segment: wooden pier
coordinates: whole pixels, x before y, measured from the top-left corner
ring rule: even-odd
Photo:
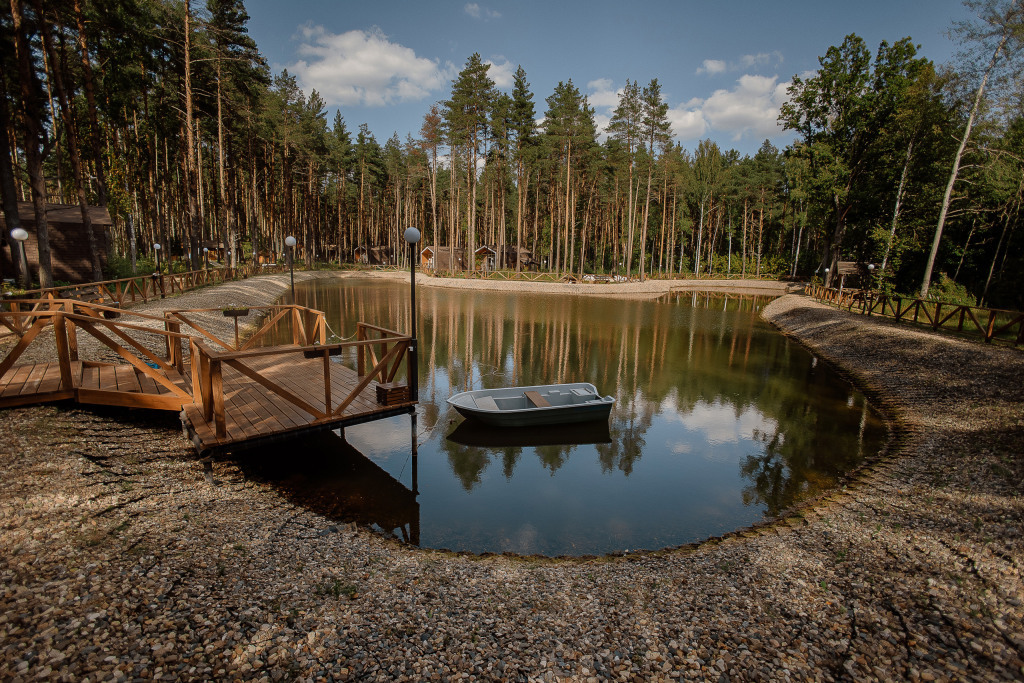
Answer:
[[[411,338],[384,328],[357,322],[356,340],[327,345],[324,313],[298,306],[272,306],[253,309],[267,313],[262,327],[245,341],[224,341],[209,332],[196,314],[220,315],[220,309],[166,311],[162,317],[71,300],[9,301],[0,313],[0,324],[21,338],[0,363],[0,409],[70,399],[80,403],[180,411],[185,430],[199,453],[241,447],[309,432],[356,424],[410,412],[415,407],[398,376],[406,368]],[[56,357],[34,362],[18,363],[30,346],[51,338]],[[291,327],[291,344],[260,347],[259,342],[278,338]],[[85,359],[81,335],[92,338],[91,356],[99,349],[103,358]],[[378,401],[381,386],[387,387],[387,401]]]

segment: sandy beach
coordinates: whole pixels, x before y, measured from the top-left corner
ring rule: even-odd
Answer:
[[[209,482],[175,415],[66,405],[6,410],[0,429],[0,680],[190,680],[503,680],[510,681],[701,680],[1020,680],[1024,675],[1024,351],[965,341],[828,308],[775,283],[743,282],[742,289],[782,295],[763,310],[765,319],[839,368],[868,394],[893,425],[894,436],[886,452],[854,475],[849,484],[770,524],[684,547],[613,557],[562,559],[462,555],[412,548],[365,529],[338,523],[291,504],[267,485],[246,479],[231,458],[217,459]],[[418,286],[481,287],[621,297],[656,296],[670,289],[736,288],[723,280],[568,285],[418,278]],[[230,283],[135,307],[144,311],[271,303],[289,287],[287,274]],[[227,333],[228,319],[210,314],[213,331]],[[296,280],[335,274],[295,273]]]

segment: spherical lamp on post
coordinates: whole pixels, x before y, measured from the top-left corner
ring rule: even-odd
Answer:
[[[418,401],[418,361],[416,324],[417,312],[415,298],[416,245],[420,239],[420,231],[414,227],[408,227],[404,233],[404,239],[409,243],[410,251],[410,274],[411,296],[411,329],[410,333],[411,339],[409,353],[409,377],[410,401]]]
[[[19,243],[19,250],[18,250],[20,285],[22,289],[28,289],[30,282],[28,268],[27,257],[24,243],[28,236],[28,232],[21,227],[13,229],[10,233],[10,236]]]
[[[292,303],[295,304],[294,277],[294,269],[293,265],[294,259],[294,248],[296,244],[296,238],[290,235],[285,238],[285,244],[288,248],[287,257],[291,280],[291,285]]]
[[[209,248],[207,247],[203,247],[204,261],[205,270],[209,271],[209,254],[208,256]]]
[[[161,272],[160,258],[160,254],[161,246],[159,243],[154,243],[153,246],[154,251],[156,260],[156,266],[157,272]]]

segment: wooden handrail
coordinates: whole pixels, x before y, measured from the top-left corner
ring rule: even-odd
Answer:
[[[202,408],[205,419],[213,422],[218,439],[226,435],[226,407],[223,394],[223,365],[228,366],[312,416],[314,421],[327,420],[340,415],[371,382],[380,377],[389,382],[393,380],[413,338],[407,335],[302,346],[272,347],[246,350],[226,351],[213,347],[203,339],[193,337],[190,341],[192,351],[193,401]],[[319,410],[295,393],[263,376],[258,371],[240,362],[245,359],[291,354],[301,353],[309,357],[322,356],[324,365],[324,411]],[[330,383],[330,357],[347,348],[361,349],[378,345],[392,346],[383,352],[379,361],[374,354],[372,366],[368,371],[359,373],[360,381],[335,406]],[[358,328],[364,332],[368,329],[377,330],[383,329],[357,322]]]
[[[155,283],[152,274],[139,274],[126,278],[77,284],[60,287],[43,288],[24,291],[25,295],[34,294],[40,299],[62,299],[61,293],[95,290],[109,300],[122,304],[130,298],[131,303],[140,300],[146,301],[166,294],[167,290],[182,292],[201,286],[220,283],[241,277],[250,277],[262,274],[286,272],[286,266],[278,264],[257,267],[250,264],[241,266],[194,270],[181,273],[159,273]]]
[[[1011,332],[1016,327],[1017,337],[1005,340],[1016,346],[1024,345],[1024,313],[1001,309],[995,309],[916,298],[908,298],[876,292],[871,290],[847,289],[842,291],[816,284],[807,287],[808,295],[818,300],[867,315],[884,315],[900,322],[910,321],[928,326],[937,331],[950,329],[981,337],[987,344],[1006,332]],[[997,326],[997,321],[1000,316],[1008,318],[1007,322]],[[955,324],[946,325],[955,319]]]

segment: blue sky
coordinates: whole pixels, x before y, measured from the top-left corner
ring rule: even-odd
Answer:
[[[557,82],[571,79],[594,106],[599,127],[606,123],[627,78],[645,85],[654,77],[660,81],[676,139],[692,151],[700,139],[710,138],[724,148],[752,155],[766,138],[781,148],[793,138],[778,127],[775,120],[792,75],[814,71],[818,57],[850,33],[858,33],[873,51],[883,39],[892,42],[909,35],[921,48],[921,54],[940,64],[950,61],[956,46],[944,35],[954,20],[970,18],[959,0],[731,0],[591,1],[523,0],[516,2],[429,2],[406,0],[246,0],[250,31],[275,74],[286,67],[307,93],[315,87],[329,106],[328,121],[339,108],[350,130],[365,122],[381,144],[394,133],[417,136],[430,104],[448,98],[452,81],[474,51],[492,65],[490,74],[500,88],[509,92],[517,64],[525,69],[540,117]]]

